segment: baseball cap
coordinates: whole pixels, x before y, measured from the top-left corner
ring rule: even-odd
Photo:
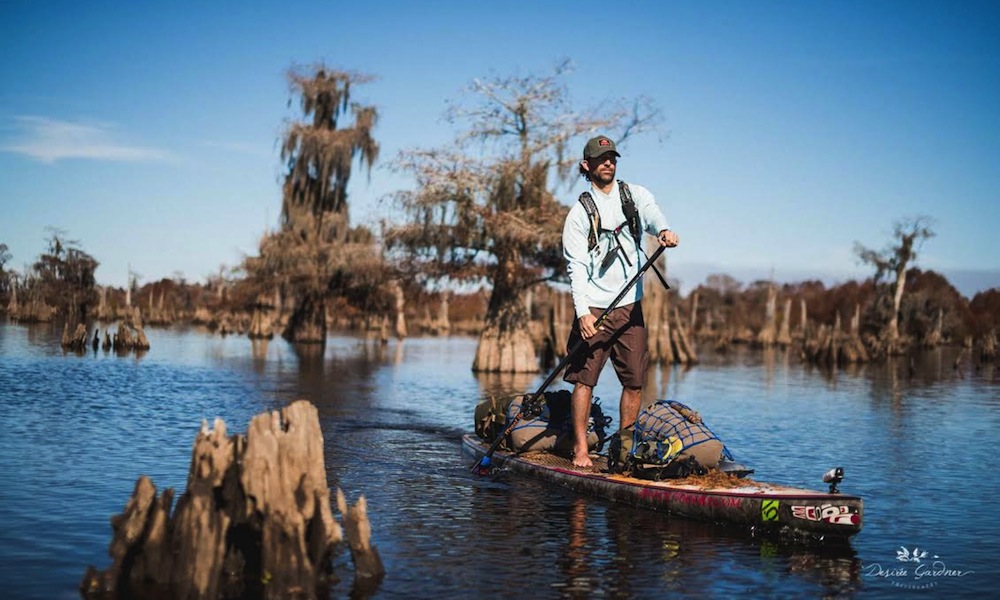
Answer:
[[[583,154],[584,159],[594,158],[611,151],[618,157],[622,156],[617,152],[615,142],[606,136],[600,135],[589,139],[585,147]]]

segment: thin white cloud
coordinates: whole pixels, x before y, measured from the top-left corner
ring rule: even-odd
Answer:
[[[72,158],[111,161],[155,161],[171,159],[170,153],[156,148],[131,145],[116,138],[115,128],[110,125],[78,123],[37,116],[15,116],[17,134],[16,139],[4,141],[0,150],[24,155],[45,163],[52,163],[59,160]]]

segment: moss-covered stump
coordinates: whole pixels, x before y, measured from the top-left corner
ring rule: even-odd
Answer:
[[[332,515],[317,409],[308,401],[298,401],[281,410],[254,416],[246,435],[227,435],[224,421],[217,419],[211,431],[205,422],[195,440],[186,490],[171,513],[173,490],[167,488],[158,498],[154,484],[145,476],[140,477],[123,513],[112,518],[111,566],[102,571],[89,567],[79,588],[84,598],[326,598],[335,579],[331,557],[343,538],[343,530]],[[377,552],[371,541],[364,497],[351,509],[338,495],[356,571],[355,586],[375,587],[385,573]]]

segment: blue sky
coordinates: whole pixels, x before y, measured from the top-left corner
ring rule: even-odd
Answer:
[[[369,178],[355,175],[349,197],[353,222],[371,224],[394,214],[384,196],[411,183],[384,168],[400,149],[446,145],[456,132],[442,119],[445,106],[475,77],[549,72],[561,59],[571,59],[575,68],[568,81],[575,104],[588,107],[611,98],[649,96],[662,108],[664,135],[633,139],[623,149],[618,175],[652,190],[682,242],[670,255],[669,272],[689,289],[710,273],[728,273],[743,281],[773,276],[781,282],[822,277],[828,284],[870,275],[852,256],[854,241],[879,249],[889,243],[894,220],[919,215],[932,217],[937,236],[924,244],[917,266],[945,273],[965,295],[1000,284],[1000,15],[1000,3],[964,1],[712,2],[305,2],[44,2],[1,0],[0,10],[0,241],[7,244],[19,271],[45,250],[46,226],[59,227],[99,261],[98,282],[124,286],[129,266],[146,282],[181,274],[194,282],[240,261],[279,217],[281,168],[276,145],[286,120],[297,117],[283,73],[292,65],[317,63],[374,74],[377,80],[356,90],[355,99],[379,106],[382,159]],[[558,191],[569,205],[583,188],[581,180]]]

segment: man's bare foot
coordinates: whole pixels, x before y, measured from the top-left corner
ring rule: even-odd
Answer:
[[[574,452],[573,465],[580,468],[593,468],[593,463],[589,456],[589,451],[585,449],[583,450],[577,450]]]

